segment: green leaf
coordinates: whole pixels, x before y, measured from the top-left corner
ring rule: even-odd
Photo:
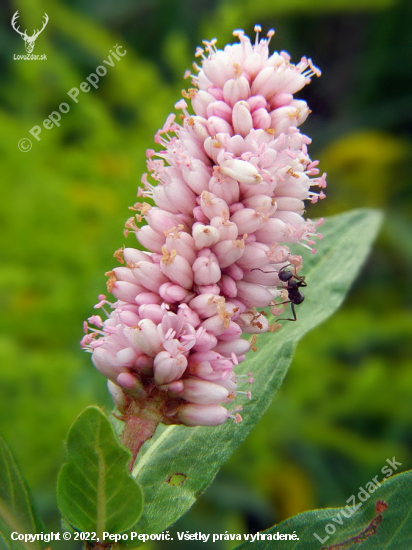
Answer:
[[[66,521],[78,530],[85,532],[96,532],[100,540],[104,531],[111,533],[122,533],[131,527],[137,520],[142,512],[143,502],[142,490],[137,482],[130,476],[127,467],[131,453],[121,446],[110,422],[101,410],[96,407],[88,407],[79,416],[70,428],[67,439],[67,463],[63,465],[59,475],[57,493],[59,507]]]
[[[139,480],[145,492],[145,510],[137,525],[132,528],[144,534],[162,531],[186,512],[199,496],[211,482],[221,466],[244,439],[266,410],[285,376],[297,343],[305,333],[324,320],[338,308],[366,257],[380,225],[381,217],[380,212],[363,209],[336,216],[327,220],[322,227],[324,238],[316,255],[305,254],[304,273],[307,277],[306,301],[298,307],[298,322],[285,322],[280,332],[261,335],[258,340],[258,351],[250,354],[247,360],[239,366],[238,373],[253,372],[255,381],[252,387],[252,397],[250,401],[244,400],[243,421],[237,425],[229,421],[216,428],[174,426],[160,426],[151,440],[145,443],[138,455],[132,474]]]
[[[393,550],[410,550],[412,546],[412,510],[411,506],[412,494],[412,470],[394,476],[384,481],[380,487],[374,489],[372,481],[369,490],[367,483],[360,498],[354,494],[355,502],[349,499],[342,508],[314,510],[297,515],[263,532],[265,535],[278,533],[291,535],[295,532],[299,540],[263,540],[247,541],[236,549],[271,550],[275,545],[278,550],[316,550],[333,547],[340,550],[346,550],[362,543],[361,550],[374,550],[378,549]],[[385,503],[380,508],[376,508],[378,501]]]
[[[27,550],[31,549],[38,550],[48,545],[42,541],[26,542],[11,539],[11,533],[16,532],[22,534],[33,534],[41,533],[46,531],[31,501],[27,485],[21,473],[9,448],[3,439],[0,436],[0,534],[1,548],[5,548],[15,550]]]

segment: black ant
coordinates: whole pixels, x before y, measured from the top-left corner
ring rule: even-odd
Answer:
[[[293,319],[289,318],[282,318],[276,320],[281,320],[296,321],[297,319],[294,305],[300,305],[304,300],[305,296],[299,289],[303,287],[307,287],[307,283],[305,281],[306,277],[294,274],[290,271],[284,269],[292,264],[287,264],[278,271],[278,276],[281,282],[288,283],[284,288],[288,291],[288,300],[283,302],[275,305],[281,305],[291,303],[291,308],[293,316]],[[254,268],[263,272],[265,272],[258,268]]]
[[[294,305],[300,305],[304,300],[305,296],[299,289],[303,287],[307,287],[304,276],[301,277],[295,274],[288,270],[284,271],[286,267],[292,264],[287,264],[278,272],[278,276],[281,281],[287,283],[286,289],[288,293],[289,300],[277,305],[288,304],[290,301],[292,313],[294,317],[293,319],[287,318],[289,319],[283,318],[276,320],[281,320],[296,321],[297,319]]]

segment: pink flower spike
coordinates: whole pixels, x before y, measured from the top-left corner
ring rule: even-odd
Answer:
[[[315,253],[314,242],[323,238],[317,227],[323,222],[305,219],[306,207],[325,197],[326,177],[307,153],[311,139],[298,130],[310,112],[306,102],[292,96],[320,72],[307,57],[295,65],[285,51],[270,53],[269,48],[274,31],[261,38],[261,28],[256,26],[256,38],[252,43],[242,30],[235,31],[236,42],[218,50],[215,38],[197,50],[198,62],[189,74],[192,85],[175,104],[176,112],[168,115],[163,126],[155,135],[155,147],[146,152],[147,173],[142,176],[132,217],[126,222],[125,236],[133,233],[145,251],[129,246],[114,253],[121,266],[110,271],[107,287],[114,299],[100,295],[98,305],[106,316],[92,315],[84,326],[83,348],[92,353],[93,364],[109,381],[109,390],[125,422],[124,439],[136,454],[145,437],[150,437],[157,423],[215,426],[230,418],[241,422],[240,406],[229,412],[222,405],[237,398],[240,368],[251,346],[255,351],[255,343],[242,338],[242,333],[258,334],[279,329],[259,308],[269,307],[272,314],[278,315],[288,305],[279,303],[291,296],[292,284],[302,280],[302,257],[295,255],[294,247],[299,244]],[[153,427],[136,435],[133,427],[141,424],[149,409]],[[278,277],[283,270],[293,276]]]

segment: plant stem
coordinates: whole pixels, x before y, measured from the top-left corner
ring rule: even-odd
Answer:
[[[156,400],[146,399],[143,406],[133,401],[125,415],[125,425],[121,437],[121,441],[132,453],[132,457],[129,463],[129,469],[131,472],[137,455],[143,443],[152,437],[161,419],[161,414],[159,410],[159,405]]]

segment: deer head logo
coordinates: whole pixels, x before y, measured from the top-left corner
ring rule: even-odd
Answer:
[[[27,36],[27,29],[23,34],[19,29],[21,28],[19,27],[16,28],[16,21],[18,17],[18,12],[17,10],[12,19],[11,23],[13,28],[16,32],[20,34],[25,42],[25,47],[27,52],[30,53],[33,51],[36,39],[39,35],[44,29],[48,22],[48,16],[45,12],[45,20],[41,29],[34,32],[32,36]]]

